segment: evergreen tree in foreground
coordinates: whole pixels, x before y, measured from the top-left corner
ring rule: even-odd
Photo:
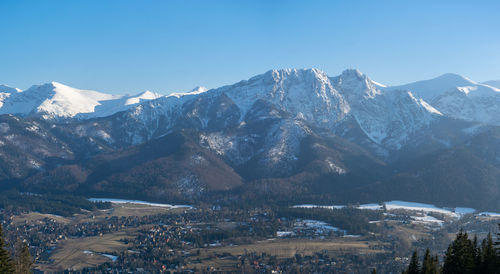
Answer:
[[[3,232],[1,224],[0,225],[0,273],[15,273],[15,268],[13,263],[8,252],[5,248],[5,243],[3,237]]]
[[[32,257],[29,251],[29,248],[26,242],[21,242],[21,241],[17,243],[16,250],[15,263],[16,273],[21,274],[25,274],[32,273],[31,269],[33,265],[34,262]]]
[[[468,237],[467,233],[461,230],[457,235],[455,240],[451,243],[446,252],[445,259],[442,272],[444,274],[450,274],[465,273],[463,274],[476,273],[477,268],[475,256],[476,256],[475,248],[472,241]]]
[[[423,259],[422,265],[420,266],[418,258],[418,253],[415,249],[411,258],[410,263],[408,267],[404,272],[403,270],[403,274],[435,274],[440,273],[439,268],[439,263],[437,255],[436,256],[432,256],[429,249],[427,249]]]
[[[481,263],[479,266],[479,271],[477,272],[484,273],[498,273],[498,260],[495,248],[494,248],[491,234],[489,233],[486,239],[483,240],[481,254]]]
[[[421,273],[424,274],[435,274],[439,273],[439,262],[437,256],[432,257],[430,251],[427,247],[423,260]]]
[[[416,250],[415,250],[412,255],[408,269],[406,272],[406,274],[419,274],[421,273],[420,266],[418,259],[418,254]]]
[[[500,274],[500,243],[493,241],[491,233],[485,238],[479,246],[477,236],[470,240],[467,234],[461,230],[456,236],[456,238],[449,246],[446,252],[443,266],[441,272],[437,255],[433,257],[429,249],[426,250],[419,273],[417,272],[419,268],[418,255],[416,251],[413,254],[408,267],[403,273],[410,273],[433,274],[441,273],[445,274],[449,273],[458,274]]]

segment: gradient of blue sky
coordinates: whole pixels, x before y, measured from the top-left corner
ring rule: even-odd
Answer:
[[[43,1],[1,0],[0,8],[0,83],[25,89],[33,84],[56,81],[76,87],[115,93],[135,93],[148,89],[163,93],[189,90],[198,85],[216,87],[245,79],[273,68],[302,68],[317,67],[335,76],[346,68],[357,68],[376,81],[388,84],[397,84],[434,77],[447,72],[459,73],[477,81],[500,79],[500,1],[304,1],[165,1],[91,0],[81,1],[51,0]]]

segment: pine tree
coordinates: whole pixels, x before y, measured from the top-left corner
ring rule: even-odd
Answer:
[[[15,273],[15,268],[13,263],[8,252],[5,248],[5,243],[3,237],[3,232],[1,224],[0,225],[0,273]]]
[[[498,260],[495,249],[494,249],[492,237],[490,233],[489,233],[486,239],[483,240],[482,249],[482,258],[480,268],[479,268],[481,273],[498,273]]]
[[[16,262],[15,261],[16,267],[16,273],[21,274],[25,274],[32,273],[31,269],[33,265],[33,259],[29,251],[29,248],[26,242],[18,242],[16,249],[16,254],[15,258]]]
[[[475,235],[473,240],[474,254],[475,273],[479,273],[481,272],[482,256],[482,252],[481,248],[478,243],[477,235]]]
[[[410,263],[406,272],[406,273],[411,274],[420,274],[420,266],[418,258],[418,254],[416,250],[415,250],[411,258]]]
[[[423,260],[421,273],[424,274],[435,274],[439,273],[438,268],[438,264],[437,257],[432,257],[430,253],[430,251],[427,247]]]
[[[432,257],[431,257],[429,248],[427,248],[425,253],[422,265],[422,273],[426,274],[429,273],[429,272],[432,267]]]
[[[434,273],[441,273],[441,269],[440,269],[441,267],[439,263],[439,260],[438,255],[435,255],[433,258],[433,270],[434,268],[436,272]]]
[[[497,241],[493,243],[493,248],[494,248],[497,260],[496,259],[497,267],[497,273],[500,273],[500,233],[499,231],[497,234]],[[499,228],[499,230],[500,232],[500,224],[498,224]]]
[[[474,252],[474,247],[472,241],[468,239],[468,235],[461,230],[457,235],[455,240],[451,243],[445,255],[445,259],[442,272],[444,274],[466,273],[466,274],[475,272],[476,268]]]

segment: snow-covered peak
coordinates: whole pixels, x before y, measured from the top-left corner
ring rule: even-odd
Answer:
[[[200,86],[195,87],[195,88],[188,92],[177,92],[167,95],[167,97],[173,97],[180,98],[186,96],[196,95],[204,93],[209,90],[206,87]]]
[[[443,84],[461,86],[477,84],[477,83],[466,77],[455,73],[446,73],[444,74],[439,76],[433,79],[429,80],[430,81],[432,80],[438,83],[442,83]]]
[[[478,84],[477,83],[467,78],[460,75],[451,73],[447,73],[432,79],[414,82],[413,83],[397,86],[388,87],[388,89],[393,90],[397,89],[402,90],[407,90],[412,92],[415,96],[423,98],[428,101],[449,91],[454,90],[458,87],[474,86]]]
[[[341,75],[342,77],[349,78],[355,77],[359,79],[362,79],[366,77],[362,72],[357,69],[347,69],[343,71]]]
[[[357,97],[360,96],[372,98],[380,94],[380,89],[381,85],[373,81],[357,69],[348,69],[343,71],[341,75],[334,77],[330,78],[333,84],[337,89],[341,89],[343,95],[352,100],[357,100]]]
[[[411,92],[398,90],[392,91],[387,91],[384,86],[373,81],[358,70],[352,69],[344,71],[341,75],[330,78],[335,89],[338,90],[348,103],[351,109],[350,113],[355,119],[362,130],[373,142],[391,149],[397,149],[401,148],[411,135],[425,127],[440,113],[422,99],[416,98]]]
[[[333,87],[326,73],[318,69],[286,69],[272,70],[235,84],[213,90],[217,93],[224,93],[237,105],[240,110],[240,117],[244,118],[248,111],[257,100],[263,100],[268,102],[282,110],[292,114],[297,115],[312,123],[323,126],[332,127],[335,122],[343,118],[349,111],[349,107],[345,102],[343,97]]]
[[[0,85],[0,109],[3,105],[5,100],[13,94],[21,92],[21,90],[17,88],[15,88],[5,85]]]
[[[19,94],[24,99],[28,98],[28,105],[33,105],[34,109],[31,110],[42,114],[43,117],[48,118],[58,118],[56,117],[70,118],[82,113],[90,113],[94,112],[95,107],[100,104],[99,101],[118,99],[122,96],[108,94],[90,90],[82,90],[70,87],[61,83],[51,82],[51,83],[29,89]]]
[[[0,114],[14,114],[24,116],[40,116],[47,119],[64,118],[72,118],[76,117],[80,118],[99,117],[110,115],[127,109],[146,100],[151,100],[160,97],[161,95],[148,91],[142,93],[134,96],[126,96],[110,94],[89,90],[84,90],[71,87],[58,82],[51,82],[45,84],[35,85],[24,91],[7,94],[3,92],[0,96]]]
[[[148,90],[146,91],[138,94],[134,96],[131,96],[126,99],[125,104],[126,106],[130,105],[137,104],[141,103],[142,101],[149,100],[153,100],[162,97],[162,95],[158,93],[152,92]]]
[[[274,69],[267,72],[263,74],[256,76],[252,78],[270,77],[271,75],[274,80],[299,79],[308,80],[314,79],[319,81],[324,82],[328,81],[328,75],[323,71],[319,69],[315,68],[301,69],[286,68],[284,69]]]
[[[460,75],[448,73],[433,79],[416,82],[405,85],[392,87],[388,87],[387,90],[406,90],[410,91],[417,97],[422,98],[434,108],[445,116],[471,121],[475,121],[490,124],[500,125],[500,89],[494,87],[490,85],[478,83]]]
[[[202,93],[208,91],[208,88],[207,88],[203,86],[197,86],[188,93],[197,93],[195,94]]]
[[[14,93],[21,92],[21,89],[15,88],[5,85],[0,85],[0,93]]]

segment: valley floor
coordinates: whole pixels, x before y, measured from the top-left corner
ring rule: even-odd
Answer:
[[[26,239],[30,244],[30,250],[36,260],[35,269],[50,273],[67,271],[88,272],[122,272],[126,271],[152,273],[163,271],[179,272],[192,270],[198,272],[223,271],[270,272],[274,271],[293,272],[345,272],[368,273],[374,268],[381,273],[399,272],[407,266],[412,250],[430,248],[442,256],[446,247],[459,229],[463,228],[481,239],[489,232],[497,233],[498,216],[493,214],[448,211],[420,205],[389,203],[383,206],[341,206],[321,208],[310,205],[293,207],[245,208],[234,208],[215,206],[182,207],[115,200],[108,209],[87,211],[68,217],[32,212],[12,212],[8,210],[1,211],[7,242],[13,244],[16,238]]]

